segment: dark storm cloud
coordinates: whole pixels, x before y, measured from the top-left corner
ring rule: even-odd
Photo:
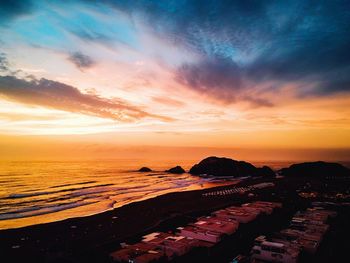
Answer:
[[[95,61],[90,57],[80,52],[74,52],[69,55],[68,60],[72,62],[75,66],[81,70],[92,67],[95,63]]]
[[[85,114],[124,122],[134,121],[146,117],[169,121],[170,119],[165,117],[151,114],[144,111],[136,106],[130,105],[124,101],[119,99],[107,99],[94,94],[84,94],[75,87],[58,82],[42,78],[39,80],[34,79],[30,80],[26,79],[21,79],[14,76],[0,76],[0,97],[13,101],[25,104],[41,106],[65,111]]]
[[[184,65],[180,66],[176,73],[176,79],[182,83],[186,83],[200,92],[204,92],[223,99],[235,99],[237,92],[244,94],[244,90],[251,89],[246,83],[260,84],[266,81],[274,81],[278,83],[299,82],[314,85],[314,89],[307,91],[308,95],[323,96],[338,92],[349,92],[350,72],[350,1],[215,1],[205,0],[191,1],[148,1],[103,1],[111,6],[128,13],[133,17],[139,17],[148,23],[154,32],[175,43],[180,44],[202,55],[203,59],[198,64]],[[302,95],[306,92],[302,84],[297,92]]]

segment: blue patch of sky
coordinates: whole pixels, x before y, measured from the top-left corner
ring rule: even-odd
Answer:
[[[125,19],[117,12],[113,14],[108,14],[109,18],[105,19],[101,14],[96,14],[89,12],[81,12],[77,13],[73,12],[67,14],[69,20],[62,20],[64,27],[73,32],[89,34],[89,35],[93,41],[94,37],[96,41],[114,42],[114,41],[123,43],[132,47],[136,48],[138,43],[137,38],[137,33],[130,22]]]
[[[81,5],[71,5],[67,8],[51,4],[39,3],[38,1],[36,10],[33,14],[22,19],[15,20],[11,23],[10,28],[11,32],[22,38],[26,43],[60,50],[64,49],[69,50],[78,48],[73,37],[71,37],[71,33],[85,37],[90,37],[91,41],[111,43],[119,42],[137,49],[138,45],[137,32],[130,21],[117,12],[112,13],[112,9],[107,10],[104,6],[92,7]]]

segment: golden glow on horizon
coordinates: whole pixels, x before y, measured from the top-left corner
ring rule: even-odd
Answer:
[[[87,141],[100,143],[102,148],[111,143],[117,146],[124,145],[220,147],[260,148],[350,148],[350,106],[350,96],[341,94],[332,96],[312,98],[305,100],[294,98],[293,93],[297,86],[290,83],[282,87],[278,93],[269,95],[274,107],[254,107],[245,101],[228,104],[192,90],[174,81],[172,69],[151,60],[146,56],[138,58],[131,49],[127,51],[126,59],[134,58],[131,63],[121,62],[119,53],[113,50],[99,47],[95,55],[105,59],[96,65],[83,71],[79,70],[66,60],[63,54],[25,46],[13,57],[17,67],[33,73],[38,78],[42,77],[59,81],[77,88],[84,94],[89,93],[113,100],[115,97],[123,99],[132,105],[137,105],[138,109],[148,113],[168,117],[168,121],[147,116],[130,122],[119,121],[99,116],[61,110],[48,107],[28,105],[9,100],[4,97],[0,97],[0,135],[28,135],[53,136],[71,136],[83,144]],[[9,148],[17,146],[16,139],[12,141],[2,136],[2,140]],[[36,139],[24,137],[35,142],[29,146],[34,148],[42,142]],[[87,135],[96,134],[78,139],[75,135]],[[35,59],[43,56],[48,57],[46,61]],[[39,61],[33,68],[32,61]],[[119,57],[119,62],[113,59]]]

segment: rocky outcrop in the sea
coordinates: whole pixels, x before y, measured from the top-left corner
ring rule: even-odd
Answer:
[[[166,172],[176,174],[182,174],[186,172],[181,166],[177,166],[172,168],[171,167],[168,171],[167,169]]]
[[[350,169],[338,163],[334,163],[319,161],[317,162],[309,162],[294,164],[288,168],[284,168],[279,171],[279,174],[286,176],[294,176],[316,178],[337,177],[346,176],[350,176]]]
[[[148,167],[143,167],[138,170],[140,172],[153,172],[151,171],[153,170]]]
[[[229,158],[209,157],[196,164],[190,169],[189,173],[196,175],[200,175],[204,174],[218,176],[231,176],[235,177],[256,176],[274,176],[275,174],[272,169],[266,166],[262,168],[258,168],[251,164],[247,162],[234,160]]]

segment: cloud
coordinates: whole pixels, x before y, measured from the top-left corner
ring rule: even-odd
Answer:
[[[227,58],[210,58],[212,59],[203,60],[199,63],[182,65],[175,73],[175,79],[182,84],[196,91],[201,94],[208,96],[225,103],[233,103],[239,101],[243,101],[247,102],[254,107],[270,107],[274,104],[266,99],[260,97],[251,90],[255,88],[246,84],[244,69],[240,68],[235,62]]]
[[[78,69],[82,70],[92,67],[95,63],[95,61],[90,57],[80,52],[74,52],[69,55],[68,60],[72,62]]]
[[[232,60],[226,59],[212,59],[208,60],[205,60],[197,64],[184,64],[176,71],[176,80],[183,84],[196,90],[201,93],[212,95],[227,102],[235,100],[237,91],[241,89],[242,85],[241,81],[240,70],[236,64]]]
[[[152,101],[169,106],[178,107],[182,107],[186,104],[184,102],[174,99],[171,98],[158,96],[159,97],[152,97]]]
[[[112,40],[112,38],[102,33],[97,31],[90,28],[89,29],[83,28],[79,27],[81,28],[75,28],[70,30],[71,33],[81,39],[88,42],[97,42],[110,43]]]
[[[266,91],[270,94],[289,83],[294,84],[295,92],[299,97],[314,96],[327,96],[337,93],[350,92],[350,53],[348,49],[350,42],[349,26],[350,22],[349,1],[344,0],[334,1],[321,0],[317,1],[288,0],[284,1],[234,0],[200,0],[184,1],[180,0],[158,1],[141,0],[129,1],[104,0],[100,2],[81,0],[64,3],[78,9],[79,19],[64,21],[65,29],[84,41],[109,44],[117,40],[135,47],[139,43],[136,36],[140,31],[153,34],[162,39],[164,44],[169,43],[194,55],[196,61],[184,63],[174,70],[176,80],[187,87],[207,96],[228,103],[244,100],[256,105],[271,106],[272,104],[261,96]],[[6,1],[0,12],[0,20],[8,20],[29,12],[33,9],[30,1]],[[90,61],[83,53],[73,53],[69,59],[81,70],[93,65],[94,61]],[[116,17],[122,13],[133,22],[129,23],[114,24],[115,20],[108,19],[108,23],[98,13],[113,15],[111,8],[118,11]],[[259,90],[268,83],[272,83],[270,89]],[[43,7],[42,12],[48,11]],[[155,56],[159,55],[155,49]]]
[[[22,15],[29,14],[32,10],[33,5],[32,1],[28,0],[2,0],[1,2],[0,15],[0,25],[4,23],[6,23],[10,20]]]
[[[26,104],[40,106],[57,109],[70,112],[75,112],[98,117],[111,119],[122,122],[136,121],[143,118],[151,118],[169,122],[171,119],[166,117],[152,114],[149,113],[136,106],[131,105],[120,99],[115,98],[111,99],[103,98],[94,94],[85,94],[81,92],[75,87],[58,82],[42,78],[39,80],[34,79],[32,80],[20,79],[13,76],[0,76],[0,96],[6,99]]]
[[[6,55],[5,53],[0,53],[0,72],[8,71],[9,70],[9,66]]]
[[[225,101],[237,101],[237,92],[246,89],[251,89],[263,83],[275,83],[273,89],[277,89],[287,83],[301,83],[294,92],[299,95],[326,96],[336,93],[350,91],[350,52],[348,51],[350,44],[349,26],[350,22],[349,1],[290,1],[214,1],[210,0],[178,1],[152,1],[141,0],[132,2],[124,1],[108,1],[104,2],[145,22],[155,33],[167,40],[199,54],[202,58],[198,63],[186,64],[180,66],[175,72],[177,80],[195,90]],[[315,88],[306,90],[305,86],[312,86]]]

